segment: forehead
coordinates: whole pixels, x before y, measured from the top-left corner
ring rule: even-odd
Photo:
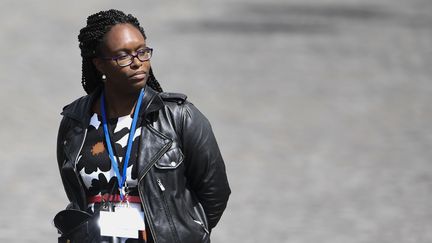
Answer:
[[[139,30],[134,26],[130,24],[117,24],[112,27],[105,35],[103,39],[103,46],[106,51],[111,52],[115,52],[119,50],[134,50],[139,47],[145,45],[145,40],[143,36]]]

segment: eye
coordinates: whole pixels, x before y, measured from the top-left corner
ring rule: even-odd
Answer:
[[[126,60],[131,57],[127,54],[121,54],[123,55],[119,55],[116,59],[120,61],[125,60]]]
[[[151,52],[150,51],[150,49],[148,48],[144,48],[146,49],[141,49],[137,51],[138,54],[147,53]]]
[[[140,60],[143,61],[150,59],[151,55],[151,49],[149,48],[145,48],[147,49],[142,49],[137,51],[137,55]]]

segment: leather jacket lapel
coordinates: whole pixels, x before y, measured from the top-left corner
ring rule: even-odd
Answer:
[[[138,178],[139,180],[148,172],[151,167],[171,146],[172,142],[171,138],[168,137],[161,133],[151,126],[151,115],[157,112],[163,108],[163,101],[156,91],[147,86],[145,91],[145,95],[143,101],[143,113],[141,113],[144,117],[144,125],[142,129],[140,141],[140,148],[138,156]]]
[[[138,180],[141,180],[153,165],[171,146],[173,142],[172,140],[161,133],[157,131],[149,125],[143,126],[140,142],[140,147],[138,157]]]

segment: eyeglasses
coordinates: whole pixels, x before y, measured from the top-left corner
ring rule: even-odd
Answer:
[[[121,67],[125,67],[131,65],[133,62],[134,58],[136,58],[142,62],[149,60],[152,56],[153,50],[152,48],[147,48],[139,50],[138,50],[135,55],[131,54],[123,54],[119,56],[113,57],[102,57],[102,59],[107,60],[111,60],[116,61],[117,64]]]

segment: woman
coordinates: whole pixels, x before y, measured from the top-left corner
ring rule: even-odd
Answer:
[[[222,158],[208,120],[182,94],[165,93],[153,75],[150,60],[154,50],[147,46],[145,33],[136,18],[117,10],[100,11],[88,17],[87,23],[78,36],[82,59],[82,84],[88,95],[80,98],[65,107],[58,134],[57,159],[63,184],[70,203],[67,208],[55,217],[54,222],[61,235],[59,242],[187,242],[209,242],[210,231],[218,222],[226,206],[230,191]]]

